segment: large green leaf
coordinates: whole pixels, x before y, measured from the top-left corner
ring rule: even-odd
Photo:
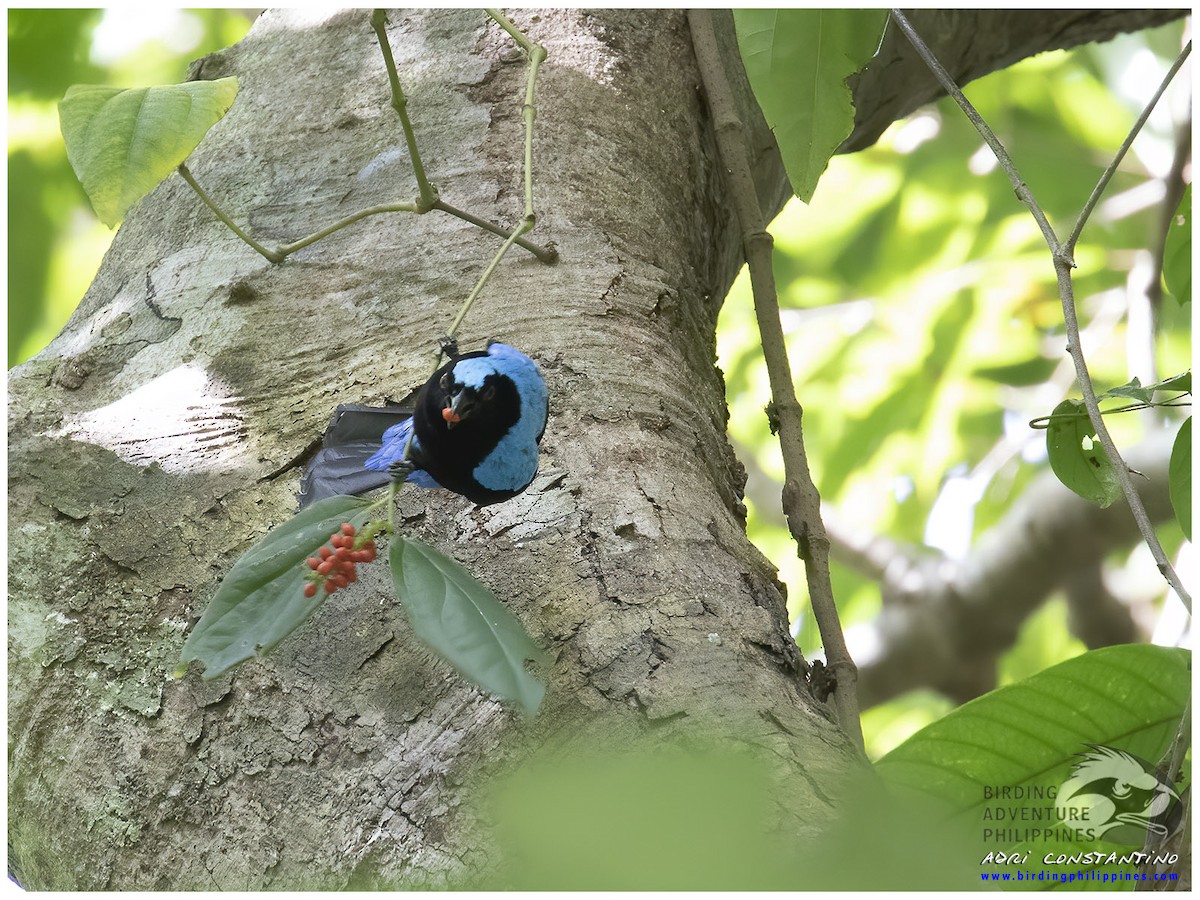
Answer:
[[[304,597],[305,576],[311,571],[304,562],[346,521],[361,529],[369,517],[370,500],[340,495],[318,501],[273,530],[238,559],[186,641],[181,654],[181,667],[191,660],[199,660],[206,666],[202,677],[209,679],[219,676],[233,666],[274,647],[300,625],[320,606],[327,594],[320,590],[313,599]]]
[[[415,633],[473,684],[504,698],[516,700],[530,716],[536,712],[544,695],[544,686],[524,669],[524,660],[537,660],[543,655],[521,625],[493,593],[456,562],[424,544],[396,535],[390,541],[389,557],[396,591]]]
[[[1105,508],[1111,505],[1121,494],[1120,486],[1113,466],[1096,438],[1082,401],[1068,398],[1058,405],[1051,415],[1047,428],[1047,448],[1052,469],[1063,484],[1078,495]]]
[[[854,109],[845,79],[862,68],[876,53],[888,15],[884,9],[796,9],[734,9],[734,14],[740,52],[752,89],[776,138],[795,194],[807,203],[833,154],[853,129]]]
[[[1164,246],[1163,275],[1169,292],[1181,305],[1190,301],[1192,256],[1191,245],[1191,184],[1185,191],[1168,232]]]
[[[212,125],[219,121],[232,105],[238,90],[237,78],[229,77],[213,81],[202,81],[129,89],[92,85],[73,85],[59,104],[60,125],[70,162],[90,199],[98,217],[112,228],[132,205],[151,190],[191,153]]]
[[[1169,464],[1169,494],[1176,517],[1186,538],[1191,541],[1191,485],[1192,481],[1191,458],[1191,431],[1192,419],[1190,416],[1181,427],[1174,444]]]
[[[1091,744],[1117,748],[1152,762],[1161,758],[1177,729],[1190,694],[1189,652],[1179,649],[1145,645],[1122,645],[1092,651],[971,701],[923,729],[878,761],[875,768],[881,779],[894,791],[940,802],[958,827],[981,835],[991,827],[999,835],[982,841],[988,848],[1022,853],[1036,846],[1038,863],[1044,850],[1080,846],[1087,850],[1097,849],[1087,837],[1074,834],[1052,815],[1057,788],[1065,783],[1079,754]],[[1037,834],[1030,827],[1047,828],[1049,833]]]

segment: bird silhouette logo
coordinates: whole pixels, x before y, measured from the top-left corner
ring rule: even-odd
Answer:
[[[1088,749],[1078,754],[1071,776],[1059,789],[1056,800],[1060,819],[1084,825],[1094,832],[1095,838],[1124,845],[1143,845],[1149,834],[1164,840],[1178,829],[1181,816],[1180,796],[1169,781],[1145,760],[1119,749],[1088,743]]]

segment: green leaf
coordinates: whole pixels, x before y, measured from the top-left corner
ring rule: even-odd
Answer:
[[[230,109],[238,90],[237,78],[229,77],[213,81],[202,81],[129,89],[92,85],[73,85],[59,104],[60,125],[70,163],[90,199],[98,217],[110,227],[116,226],[127,210],[187,158],[207,132]]]
[[[1192,478],[1191,463],[1191,429],[1192,419],[1190,416],[1181,427],[1174,444],[1169,464],[1168,476],[1169,480],[1169,496],[1178,521],[1186,538],[1191,541],[1191,482]]]
[[[1095,437],[1082,400],[1067,399],[1058,405],[1050,417],[1047,429],[1047,448],[1052,469],[1063,484],[1078,495],[1106,509],[1122,494],[1114,468]]]
[[[962,828],[982,830],[989,825],[987,813],[1001,807],[1010,840],[995,840],[993,850],[1019,845],[1032,836],[1021,825],[1059,822],[1043,814],[1048,801],[1053,810],[1055,794],[1046,792],[1065,783],[1076,756],[1088,743],[1114,747],[1153,762],[1161,758],[1177,729],[1190,693],[1189,652],[1180,649],[1146,645],[1123,645],[1094,650],[971,701],[919,731],[876,763],[876,772],[888,787],[943,802]],[[1020,813],[1023,806],[1042,814],[1041,820]],[[1004,799],[993,799],[997,788],[1012,788]]]
[[[309,569],[305,562],[346,521],[360,528],[368,521],[371,502],[357,497],[340,495],[318,501],[274,529],[238,559],[186,641],[181,654],[181,669],[190,660],[200,660],[205,666],[203,677],[211,680],[234,666],[274,647],[299,626],[320,606],[326,595],[322,590],[310,599],[302,595]]]
[[[1135,376],[1131,381],[1124,385],[1112,388],[1100,395],[1097,399],[1114,398],[1120,397],[1133,399],[1143,403],[1149,404],[1153,402],[1153,386],[1145,387],[1141,385],[1139,378]]]
[[[1168,291],[1181,305],[1190,301],[1191,277],[1191,184],[1185,190],[1167,235],[1164,247],[1163,275]]]
[[[487,691],[518,702],[528,715],[536,713],[544,694],[544,686],[524,669],[525,659],[537,660],[543,655],[516,618],[489,589],[458,564],[425,544],[396,535],[390,541],[389,558],[396,591],[415,633],[468,680]]]
[[[805,202],[810,200],[819,178],[836,149],[853,130],[854,110],[846,78],[861,69],[877,51],[887,17],[886,10],[822,9],[734,9],[734,15],[740,52],[750,84],[778,143],[794,192]]]

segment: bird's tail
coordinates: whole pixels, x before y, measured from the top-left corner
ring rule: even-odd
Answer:
[[[363,468],[365,461],[380,449],[383,433],[388,428],[410,418],[414,410],[404,407],[373,407],[357,404],[346,404],[337,407],[325,432],[321,447],[309,464],[302,480],[298,496],[300,508],[327,497],[342,494],[360,494],[388,484],[392,477],[388,472]]]

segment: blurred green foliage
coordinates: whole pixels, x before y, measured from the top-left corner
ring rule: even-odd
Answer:
[[[1045,464],[1044,434],[1027,426],[1068,396],[1077,396],[1051,257],[1036,224],[972,126],[950,101],[943,101],[893,125],[874,147],[832,160],[809,205],[793,200],[773,223],[776,273],[810,465],[822,496],[848,528],[914,545],[933,544],[954,558],[1001,518]],[[1181,46],[1179,24],[1068,52],[1046,53],[967,85],[966,93],[1003,142],[1060,236],[1068,234],[1082,205]],[[1144,384],[1190,367],[1189,309],[1153,300],[1158,329],[1152,337],[1127,329],[1127,304],[1139,292],[1137,267],[1148,267],[1163,236],[1164,177],[1174,151],[1173,122],[1166,108],[1151,118],[1084,231],[1076,256],[1075,290],[1089,363],[1098,391],[1140,375]],[[779,511],[782,463],[762,409],[770,397],[745,273],[726,300],[718,332],[719,362],[726,376],[731,438],[748,471],[749,537],[781,568],[802,649],[810,653],[821,643],[808,608],[803,569]],[[1065,631],[1065,609],[1057,602],[1029,623],[1001,672],[1004,679],[1037,671],[1085,649]],[[868,712],[863,726],[873,757],[946,711],[946,701],[924,691]],[[879,584],[835,562],[832,583],[845,626],[870,620],[880,610]],[[1112,417],[1117,445],[1127,446],[1167,420],[1175,430],[1187,410]],[[1157,572],[1134,552],[1135,578],[1165,588]],[[1160,534],[1170,555],[1180,547],[1179,529],[1168,525]],[[1152,358],[1157,371],[1145,372],[1138,358]]]
[[[934,890],[967,889],[979,884],[975,835],[946,820],[944,809],[915,796],[896,804],[877,780],[855,772],[839,785],[822,780],[821,789],[837,790],[837,817],[807,815],[810,833],[797,838],[794,817],[805,808],[803,780],[771,750],[749,743],[739,746],[693,734],[686,750],[659,736],[632,742],[601,731],[568,747],[544,748],[521,762],[515,772],[490,773],[474,796],[482,800],[481,818],[494,825],[502,864],[484,868],[475,882],[453,887],[479,890],[700,891]]]
[[[10,367],[34,355],[60,330],[88,287],[113,234],[97,222],[67,161],[59,129],[57,103],[71,84],[90,83],[127,87],[184,81],[189,61],[236,42],[247,32],[251,20],[244,11],[219,9],[187,10],[139,7],[106,9],[12,9],[8,10],[9,88],[8,185],[9,189],[8,362]]]

